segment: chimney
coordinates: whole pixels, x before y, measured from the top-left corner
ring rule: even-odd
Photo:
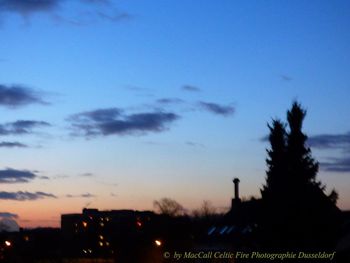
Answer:
[[[239,184],[240,180],[238,178],[234,178],[233,180],[234,186],[234,198],[235,200],[239,200],[240,199],[239,196]]]

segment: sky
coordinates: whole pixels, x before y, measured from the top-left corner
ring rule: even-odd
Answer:
[[[174,199],[190,211],[199,207],[205,199],[221,211],[229,208],[233,192],[232,178],[240,177],[240,193],[242,197],[258,196],[265,179],[267,142],[262,140],[268,133],[267,123],[274,118],[286,119],[286,112],[297,99],[308,112],[303,126],[314,156],[321,164],[317,178],[327,185],[326,191],[337,190],[339,194],[338,206],[342,209],[350,209],[350,105],[350,51],[350,1],[287,1],[235,1],[181,0],[177,1],[49,0],[0,0],[0,220],[14,219],[22,227],[59,226],[61,213],[80,213],[83,208],[153,210],[153,201],[165,197]]]

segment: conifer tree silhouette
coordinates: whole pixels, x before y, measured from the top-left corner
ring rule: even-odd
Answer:
[[[281,184],[283,184],[283,179],[282,175],[286,173],[286,134],[285,125],[279,120],[273,120],[271,125],[267,124],[270,131],[269,140],[272,149],[267,149],[268,159],[267,157],[266,162],[268,169],[266,172],[266,183],[261,191],[263,198],[272,198],[280,192],[281,188]]]
[[[304,119],[307,113],[298,102],[294,102],[291,109],[287,111],[288,131],[285,124],[278,120],[273,120],[272,125],[268,125],[270,131],[269,140],[271,148],[267,150],[268,157],[266,161],[268,169],[266,172],[266,183],[261,190],[264,212],[261,218],[261,224],[262,234],[268,236],[267,242],[270,246],[278,248],[292,248],[296,249],[305,248],[315,249],[316,248],[330,248],[334,243],[336,237],[337,227],[340,211],[336,206],[337,193],[333,190],[331,194],[327,196],[325,193],[325,186],[315,179],[318,171],[318,163],[312,156],[311,151],[307,144],[307,137],[302,130]]]

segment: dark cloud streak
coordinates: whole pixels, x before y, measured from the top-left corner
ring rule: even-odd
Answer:
[[[86,12],[78,11],[75,18],[64,17],[59,14],[61,10],[68,9],[70,4],[78,1],[60,0],[0,0],[0,13],[13,13],[18,14],[24,17],[28,17],[37,13],[49,13],[58,21],[64,21],[76,25],[82,25],[91,24],[96,19],[102,19],[114,22],[118,22],[129,19],[132,17],[129,13],[119,11],[111,1],[107,0],[80,0],[79,2],[83,5],[79,6]],[[84,19],[83,14],[88,12],[89,14],[88,20]],[[88,10],[93,10],[89,12]]]
[[[27,183],[32,180],[36,178],[37,175],[33,172],[25,170],[19,170],[8,168],[7,169],[1,170],[0,171],[0,183]]]
[[[4,124],[0,124],[0,135],[19,135],[30,134],[34,133],[33,129],[43,127],[48,127],[52,125],[48,123],[49,122],[30,120],[18,120],[18,121],[6,123]]]
[[[12,108],[16,108],[26,106],[30,104],[41,104],[45,105],[49,104],[49,103],[43,100],[40,93],[29,88],[19,85],[13,85],[11,86],[0,84],[0,105],[5,107]]]
[[[185,102],[181,99],[177,98],[163,98],[156,100],[157,103],[164,104],[179,104]]]
[[[6,212],[0,212],[0,218],[16,219],[19,217],[17,214]]]
[[[225,117],[233,115],[235,111],[235,108],[231,106],[220,105],[220,104],[209,102],[205,102],[201,101],[197,103],[199,104],[199,106],[203,109],[214,114],[225,116]]]
[[[332,158],[332,160],[328,162],[321,162],[320,165],[322,170],[333,172],[350,172],[350,156],[346,156],[348,157],[336,158]]]
[[[201,90],[201,89],[195,86],[189,85],[184,85],[183,87],[182,85],[182,90],[190,92],[200,92]]]
[[[312,147],[321,150],[337,150],[341,151],[342,156],[338,157],[328,158],[328,161],[320,162],[320,166],[322,170],[332,172],[342,172],[340,173],[350,172],[350,132],[346,133],[340,134],[322,134],[318,135],[310,136],[308,140],[308,144]]]
[[[46,12],[54,9],[58,7],[61,1],[62,0],[0,0],[0,11],[14,12],[23,15],[27,15],[32,13],[41,12]]]
[[[309,137],[308,142],[310,146],[315,148],[322,149],[326,149],[343,148],[350,147],[350,132],[342,134],[324,134],[312,136]]]
[[[67,194],[66,197],[69,198],[91,198],[96,197],[96,196],[90,193],[85,193],[83,194],[77,195]]]
[[[117,135],[141,135],[150,132],[160,132],[166,130],[168,124],[178,119],[180,117],[173,113],[160,111],[130,114],[124,114],[123,111],[117,108],[110,108],[106,109],[102,109],[76,114],[67,119],[71,122],[73,130],[74,130],[86,137]]]
[[[18,142],[14,142],[2,141],[4,142],[0,142],[0,148],[17,148],[15,147],[20,148],[28,148],[28,145]]]
[[[36,200],[46,198],[57,198],[56,196],[50,193],[40,192],[41,191],[35,192],[30,192],[24,191],[12,192],[0,191],[0,200],[12,200],[19,201]]]

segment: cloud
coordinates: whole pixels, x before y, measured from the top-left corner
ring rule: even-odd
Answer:
[[[350,147],[350,132],[342,134],[324,134],[312,136],[309,137],[308,141],[309,145],[315,148],[322,149],[328,149],[333,148],[331,149]]]
[[[67,194],[66,197],[69,198],[91,198],[96,197],[96,196],[90,193],[85,193],[83,194],[77,195]]]
[[[88,112],[79,113],[72,116],[67,120],[71,122],[72,127],[77,133],[86,137],[114,135],[138,135],[145,134],[149,132],[160,132],[166,130],[168,124],[178,119],[180,117],[173,113],[159,111],[130,114],[124,114],[123,110],[116,108],[109,108],[107,109],[100,109]]]
[[[3,141],[1,142],[0,143],[0,148],[16,148],[14,147],[21,148],[27,148],[28,146],[28,145],[18,142],[13,142]]]
[[[177,98],[163,98],[156,100],[157,103],[164,104],[179,104],[185,102],[181,99]]]
[[[125,20],[129,20],[133,18],[134,17],[130,14],[126,12],[113,11],[115,12],[109,14],[105,12],[97,12],[97,14],[100,18],[113,22],[117,22]]]
[[[235,110],[235,108],[231,106],[228,106],[220,105],[216,103],[206,102],[200,101],[198,103],[201,108],[214,114],[225,116],[229,116],[234,114]]]
[[[112,1],[104,0],[82,0],[78,1],[60,0],[0,0],[0,13],[11,13],[18,14],[26,18],[38,13],[49,13],[57,21],[66,22],[77,25],[82,25],[91,24],[96,19],[101,19],[113,22],[118,22],[122,20],[126,20],[132,17],[129,13],[119,11]],[[80,3],[76,12],[74,18],[68,17],[65,15],[60,15],[61,11],[67,9],[75,8],[77,3]]]
[[[25,170],[19,170],[8,168],[7,169],[1,170],[0,171],[0,183],[27,183],[32,180],[36,178],[38,176],[33,172]]]
[[[331,157],[326,161],[320,162],[320,166],[322,170],[334,172],[350,172],[350,132],[340,134],[322,134],[318,135],[310,136],[308,140],[308,144],[312,147],[321,150],[336,150],[340,151],[341,157]]]
[[[184,143],[187,144],[185,145],[192,147],[201,147],[201,148],[205,147],[203,144],[191,141],[188,141]]]
[[[18,120],[18,121],[6,123],[4,124],[0,124],[0,135],[18,135],[31,134],[33,133],[33,129],[40,127],[47,127],[52,125],[48,123],[43,121],[25,120]]]
[[[200,92],[201,90],[201,89],[195,86],[189,85],[183,85],[181,89],[185,91],[194,92]]]
[[[4,11],[18,13],[22,15],[27,15],[33,13],[40,12],[44,12],[52,10],[58,7],[61,1],[62,0],[0,0],[0,11]]]
[[[96,197],[95,196],[95,195],[88,193],[84,193],[86,194],[82,194],[81,197],[88,198]]]
[[[0,191],[0,200],[13,200],[20,201],[35,200],[47,198],[57,198],[56,196],[50,193],[40,192],[41,191],[35,192],[30,192],[24,191],[12,192]]]
[[[47,105],[48,103],[41,98],[41,94],[29,88],[19,85],[15,85],[9,86],[1,84],[0,85],[0,105],[9,108],[16,108],[26,106],[30,104],[42,104]]]
[[[87,121],[92,120],[96,122],[103,122],[108,121],[112,119],[114,119],[118,117],[122,114],[123,110],[116,108],[109,108],[107,109],[99,109],[92,111],[84,112],[74,115],[73,115],[72,119],[78,121]]]
[[[87,177],[91,177],[95,175],[92,173],[87,172],[87,173],[80,174],[80,176]]]
[[[350,156],[345,156],[347,157],[336,158],[332,158],[331,161],[327,162],[321,162],[320,165],[322,169],[326,171],[337,172],[350,172]]]
[[[13,213],[5,212],[0,212],[0,218],[15,219],[19,218],[18,217],[18,215]]]
[[[293,80],[293,78],[289,76],[285,75],[280,75],[280,77],[283,81],[287,81],[288,82],[292,80]]]

